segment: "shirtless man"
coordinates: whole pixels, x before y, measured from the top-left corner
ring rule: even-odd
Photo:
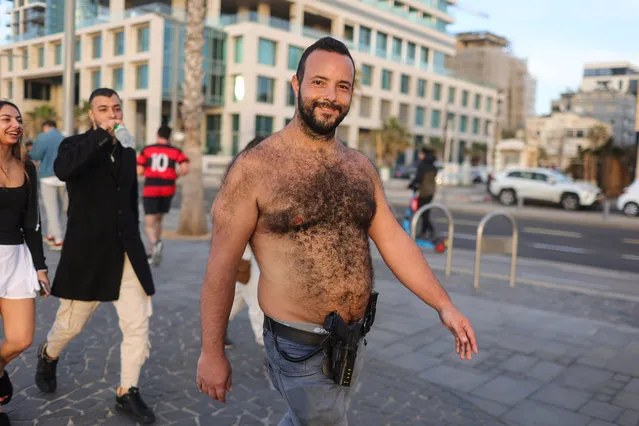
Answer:
[[[250,243],[261,270],[259,285],[259,303],[265,315],[264,339],[271,380],[290,408],[280,425],[345,425],[349,387],[337,385],[327,372],[321,345],[326,336],[323,326],[326,316],[336,311],[346,324],[361,320],[366,312],[373,285],[373,273],[369,242],[371,237],[389,267],[404,285],[439,313],[441,321],[454,335],[457,352],[462,359],[470,359],[477,346],[470,322],[456,308],[432,272],[415,242],[404,232],[389,209],[376,169],[364,155],[345,146],[335,138],[335,129],[348,113],[351,103],[355,73],[354,62],[347,48],[338,41],[327,36],[306,49],[301,58],[292,84],[298,99],[296,115],[288,126],[238,158],[226,177],[212,208],[213,231],[210,254],[201,294],[202,350],[198,364],[197,383],[199,390],[224,403],[227,392],[231,391],[231,367],[224,351],[224,338],[234,293],[235,274],[246,243]],[[361,352],[352,375],[356,381],[361,358]]]

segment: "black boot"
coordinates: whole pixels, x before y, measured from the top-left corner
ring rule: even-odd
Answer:
[[[41,344],[38,350],[38,361],[35,379],[36,384],[40,391],[46,393],[53,393],[56,389],[57,385],[56,372],[58,360],[50,359],[46,354],[46,349],[45,344]]]
[[[150,424],[155,422],[155,417],[153,412],[145,403],[142,399],[138,387],[131,387],[126,394],[120,396],[116,396],[116,409],[126,414],[136,421],[142,424]]]
[[[3,412],[1,413],[0,414],[0,426],[10,426],[11,424],[11,423],[7,414]]]

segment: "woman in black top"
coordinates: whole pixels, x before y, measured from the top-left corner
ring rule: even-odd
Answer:
[[[35,296],[41,288],[41,294],[48,297],[49,283],[43,250],[38,203],[38,180],[35,166],[27,158],[26,148],[23,142],[23,127],[21,113],[15,104],[5,101],[0,101],[0,313],[3,319],[5,340],[0,346],[0,404],[4,405],[10,401],[13,392],[9,377],[5,369],[7,364],[31,345],[35,327]],[[7,415],[0,412],[0,425],[9,424]]]

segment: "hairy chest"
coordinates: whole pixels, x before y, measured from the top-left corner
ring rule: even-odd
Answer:
[[[374,195],[374,186],[372,180],[355,169],[338,164],[320,167],[306,168],[296,168],[285,173],[278,173],[271,183],[271,189],[264,203],[260,207],[260,225],[264,231],[275,234],[292,235],[303,233],[337,232],[351,230],[368,231],[376,210]]]

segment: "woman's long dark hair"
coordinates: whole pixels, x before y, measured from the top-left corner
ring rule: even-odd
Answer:
[[[11,151],[11,155],[19,161],[22,166],[26,176],[26,163],[28,158],[26,146],[24,143],[24,131],[17,143],[12,147]],[[0,100],[0,110],[5,106],[10,106],[16,109],[22,118],[22,115],[19,108],[13,103],[9,101],[4,100]]]

